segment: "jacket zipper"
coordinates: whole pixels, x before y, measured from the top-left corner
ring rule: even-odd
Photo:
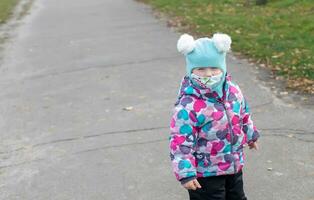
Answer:
[[[229,116],[227,112],[227,109],[224,103],[225,102],[221,102],[224,108],[228,121],[228,128],[230,132],[231,138],[231,143],[230,141],[231,149],[231,153],[233,156],[233,145],[232,145],[234,138],[234,134],[232,128],[231,122]],[[235,158],[233,161],[234,171],[235,174],[236,172],[236,167]]]

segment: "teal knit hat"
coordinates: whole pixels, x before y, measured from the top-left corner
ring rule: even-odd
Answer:
[[[185,55],[186,61],[186,68],[187,74],[190,78],[191,73],[194,68],[208,67],[215,67],[220,68],[223,72],[224,77],[226,73],[226,53],[230,50],[231,42],[231,38],[227,34],[215,33],[212,38],[204,37],[205,38],[200,38],[196,40],[191,36],[187,34],[182,34],[177,43],[177,48],[179,52]]]

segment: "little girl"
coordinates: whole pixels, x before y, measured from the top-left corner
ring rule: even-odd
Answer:
[[[190,200],[242,200],[247,199],[244,193],[243,187],[242,170],[244,163],[244,154],[243,149],[247,143],[250,148],[258,149],[257,142],[259,135],[258,131],[253,124],[247,102],[237,84],[233,82],[226,69],[226,53],[230,50],[231,42],[231,38],[227,34],[215,33],[212,38],[200,38],[195,41],[191,35],[183,34],[179,39],[177,45],[178,51],[185,55],[186,63],[186,75],[182,80],[177,101],[174,108],[170,126],[170,155],[175,176],[188,191]]]

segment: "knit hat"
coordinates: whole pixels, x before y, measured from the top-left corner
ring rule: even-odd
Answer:
[[[231,42],[231,38],[227,34],[217,33],[211,38],[206,37],[200,38],[196,40],[191,36],[187,34],[182,34],[177,43],[177,48],[179,52],[185,55],[186,61],[186,67],[187,75],[190,77],[193,69],[203,67],[216,67],[222,70],[225,77],[226,73],[226,53],[230,50]]]

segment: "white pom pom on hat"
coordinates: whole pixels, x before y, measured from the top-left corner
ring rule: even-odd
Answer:
[[[177,43],[177,50],[181,53],[185,55],[186,55],[193,51],[195,47],[195,42],[194,38],[190,35],[185,33],[186,34],[181,35]]]
[[[215,33],[212,38],[214,44],[218,51],[218,52],[222,53],[227,52],[230,50],[232,41],[229,35],[221,33]]]

